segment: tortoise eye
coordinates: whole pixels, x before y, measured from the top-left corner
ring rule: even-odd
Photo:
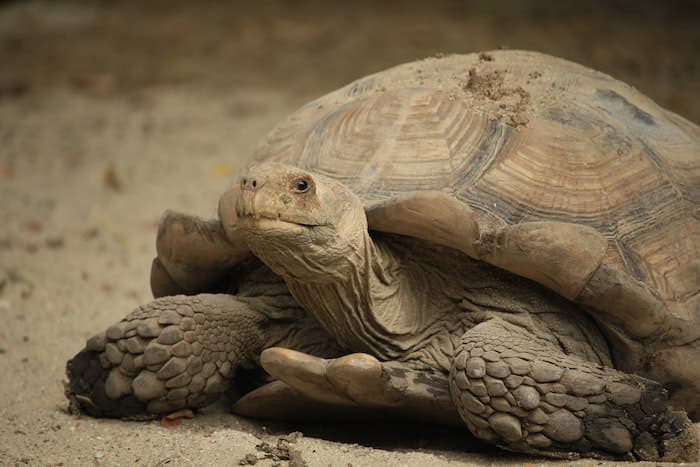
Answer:
[[[304,193],[308,191],[310,187],[310,183],[305,179],[301,178],[301,179],[296,180],[293,185],[293,188],[295,192],[300,193]]]

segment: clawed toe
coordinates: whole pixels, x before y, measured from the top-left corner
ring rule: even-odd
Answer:
[[[429,421],[443,424],[460,425],[459,417],[450,398],[447,375],[438,372],[415,370],[399,362],[381,362],[369,355],[360,353],[351,354],[335,359],[324,359],[288,349],[272,348],[264,351],[261,357],[262,366],[273,376],[280,379],[309,400],[329,405],[338,410],[343,407],[357,409],[373,409],[377,412],[409,419]],[[270,398],[276,402],[279,398],[279,393],[275,392]],[[266,397],[263,392],[254,397]]]

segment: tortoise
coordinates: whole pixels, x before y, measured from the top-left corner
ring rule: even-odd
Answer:
[[[514,451],[547,455],[681,461],[698,459],[697,439],[689,419],[700,419],[700,365],[687,364],[700,356],[700,128],[613,78],[562,59],[527,51],[495,51],[487,53],[436,57],[401,65],[356,81],[303,106],[262,140],[242,178],[219,200],[219,220],[209,221],[169,212],[161,223],[150,283],[156,300],[89,340],[84,350],[68,363],[68,395],[75,407],[95,415],[130,417],[199,407],[213,401],[248,369],[262,365],[276,380],[239,399],[233,410],[247,415],[286,417],[296,408],[324,407],[361,416],[387,411],[413,417],[463,424],[480,440]]]

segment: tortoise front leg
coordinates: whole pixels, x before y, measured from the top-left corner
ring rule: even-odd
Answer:
[[[456,353],[450,376],[450,386],[453,400],[466,424],[477,437],[511,450],[566,457],[574,455],[627,459],[677,461],[694,461],[698,459],[698,441],[693,427],[684,412],[675,412],[670,409],[665,391],[660,384],[644,378],[597,365],[574,356],[564,354],[562,350],[519,327],[499,319],[492,319],[476,326],[466,333]]]
[[[210,292],[220,279],[238,263],[250,255],[247,245],[235,238],[231,239],[225,235],[220,220],[204,220],[197,217],[166,210],[160,222],[156,243],[157,256],[153,261],[151,273],[151,288],[155,298],[181,293],[190,295],[205,292]]]
[[[266,310],[270,307],[257,298],[243,298],[227,295],[202,294],[195,296],[163,297],[138,308],[118,323],[88,340],[85,348],[68,362],[66,393],[73,407],[94,416],[129,418],[146,418],[184,408],[198,408],[209,404],[221,396],[227,389],[238,368],[256,366],[259,354],[265,347],[285,339],[286,335],[314,331],[305,329],[299,310]],[[323,337],[316,339],[305,337],[308,341],[323,346]]]

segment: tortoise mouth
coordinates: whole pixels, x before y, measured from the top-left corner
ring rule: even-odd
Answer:
[[[245,228],[257,230],[295,230],[300,232],[304,230],[320,226],[320,224],[309,222],[305,220],[290,219],[285,216],[284,217],[279,213],[275,214],[269,213],[238,213],[238,223]]]

